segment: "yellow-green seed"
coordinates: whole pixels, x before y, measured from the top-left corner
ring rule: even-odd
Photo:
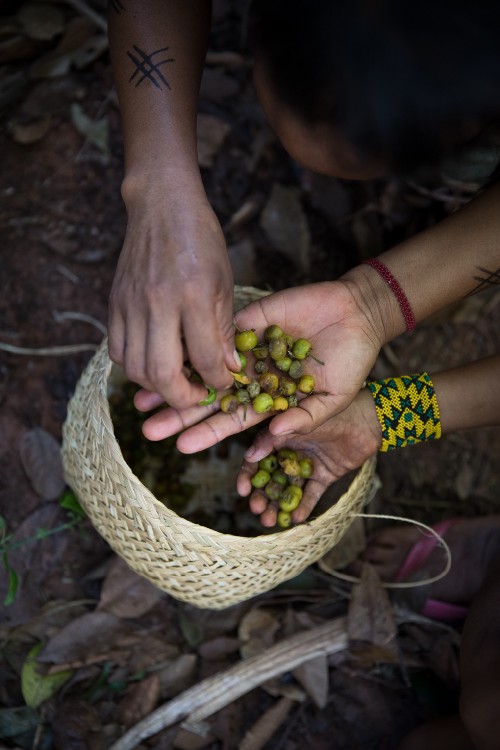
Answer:
[[[256,413],[265,413],[269,412],[273,410],[274,403],[273,399],[271,395],[267,393],[261,393],[253,399],[252,404],[253,408]]]
[[[259,345],[255,347],[252,351],[254,355],[257,360],[261,360],[266,359],[269,355],[269,349],[267,345],[263,344],[259,344]]]
[[[293,485],[289,485],[282,493],[280,500],[280,508],[282,502],[290,503],[290,507],[294,503],[294,508],[282,508],[285,510],[294,510],[299,504],[303,496],[303,492],[300,486]]]
[[[240,370],[245,370],[245,369],[247,365],[247,358],[243,353],[239,352],[237,352],[241,365]]]
[[[264,339],[269,342],[272,340],[283,336],[283,331],[280,326],[276,325],[271,325],[265,329],[264,335]]]
[[[259,489],[263,488],[267,485],[271,478],[271,476],[269,472],[262,469],[259,469],[256,473],[251,479],[251,483],[254,488]]]
[[[298,459],[298,455],[297,455],[296,451],[293,450],[289,448],[281,448],[277,453],[277,457],[278,461],[281,459],[289,458],[292,459]]]
[[[234,412],[238,408],[239,402],[237,398],[234,394],[228,394],[223,396],[220,402],[220,406],[221,410],[225,413],[230,413]]]
[[[283,487],[286,487],[288,484],[288,479],[285,473],[279,469],[277,469],[273,471],[271,475],[271,479],[279,484]]]
[[[290,513],[280,510],[277,515],[277,522],[278,526],[285,529],[291,527],[291,517]]]
[[[278,390],[281,395],[286,396],[290,396],[294,394],[296,390],[297,386],[295,382],[291,379],[283,376],[279,378]]]
[[[279,382],[279,378],[275,373],[267,372],[268,373],[261,374],[258,379],[259,385],[260,383],[261,390],[267,393],[274,393],[278,388]]]
[[[302,363],[298,361],[293,361],[289,369],[288,373],[290,377],[296,380],[303,376],[304,370]]]
[[[286,398],[282,396],[275,396],[273,402],[273,407],[275,411],[284,411],[286,410],[290,407]]]
[[[250,396],[248,392],[245,388],[241,388],[236,391],[235,396],[236,398],[240,404],[248,404],[251,400]]]
[[[292,363],[292,359],[290,357],[286,356],[281,359],[276,360],[274,364],[276,368],[283,372],[288,372]]]
[[[315,381],[313,375],[303,375],[298,382],[297,389],[301,392],[305,394],[310,394],[314,389],[315,385]]]
[[[261,390],[260,384],[255,380],[252,380],[248,385],[246,390],[252,399],[256,397],[260,394]]]
[[[236,334],[235,339],[235,346],[238,352],[244,352],[252,350],[258,343],[257,336],[253,330],[245,330],[247,331],[242,331]]]
[[[273,454],[270,454],[259,461],[259,468],[269,472],[273,472],[277,469],[278,463],[277,457]]]
[[[274,338],[269,342],[269,354],[272,359],[276,361],[281,360],[287,356],[287,346],[285,338],[283,336]]]
[[[300,499],[294,496],[289,496],[288,494],[285,498],[286,490],[285,490],[279,502],[279,506],[281,510],[290,513],[294,511],[300,504]]]
[[[255,372],[259,374],[263,374],[268,372],[270,368],[269,369],[269,364],[264,360],[259,360],[255,362],[254,368]]]
[[[314,468],[312,460],[308,458],[304,458],[299,461],[300,467],[300,476],[306,479],[311,477],[313,473]]]
[[[264,491],[265,495],[267,496],[269,500],[276,502],[280,500],[283,491],[283,487],[278,483],[272,480],[270,480],[266,485]]]
[[[310,341],[304,338],[300,338],[295,341],[292,350],[294,357],[298,360],[302,360],[306,358],[310,352],[312,347]]]

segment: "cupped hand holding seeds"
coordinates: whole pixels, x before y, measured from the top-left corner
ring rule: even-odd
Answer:
[[[381,431],[372,396],[368,389],[363,389],[343,412],[331,418],[307,435],[291,434],[284,436],[274,436],[267,430],[260,432],[253,445],[246,453],[247,458],[237,478],[237,490],[241,496],[250,496],[249,502],[251,511],[259,516],[263,527],[274,527],[278,522],[279,501],[268,497],[265,492],[252,485],[252,479],[260,469],[259,462],[285,448],[296,452],[300,458],[308,458],[312,464],[312,475],[303,483],[301,501],[291,513],[291,523],[301,523],[307,519],[328,487],[350,471],[358,468],[371,456],[378,452],[381,442]]]
[[[272,324],[278,325],[295,341],[299,338],[307,338],[311,345],[312,355],[317,356],[325,364],[320,364],[310,355],[304,362],[305,372],[314,378],[313,394],[302,397],[297,406],[282,412],[275,410],[258,414],[242,405],[234,411],[227,413],[218,410],[222,391],[216,403],[210,406],[196,406],[181,410],[168,408],[155,414],[144,423],[144,434],[150,439],[159,440],[181,432],[176,445],[183,453],[193,453],[204,449],[271,416],[269,431],[275,436],[290,433],[307,434],[331,417],[346,408],[359,391],[374,363],[382,343],[346,284],[338,281],[318,283],[282,291],[252,303],[235,315],[236,326],[239,331],[254,330],[258,342],[263,340],[265,330]],[[135,402],[138,409],[147,411],[160,405],[150,394],[138,393]]]

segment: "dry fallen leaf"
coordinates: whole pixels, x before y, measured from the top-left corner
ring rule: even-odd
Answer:
[[[311,239],[309,227],[300,198],[300,191],[294,187],[287,187],[275,182],[268,201],[261,214],[260,225],[276,248],[292,260],[298,268],[305,272],[309,271]]]
[[[19,451],[21,462],[35,492],[46,500],[54,500],[60,497],[65,488],[64,471],[61,457],[60,444],[52,435],[42,428],[36,428],[26,431],[20,440]]]
[[[160,694],[160,680],[156,674],[151,674],[129,688],[125,696],[121,701],[117,710],[117,719],[119,723],[129,727],[137,723],[150,714],[155,708],[159,700]]]
[[[105,611],[121,618],[134,618],[139,617],[149,611],[165,594],[146,579],[136,574],[121,557],[116,556],[110,565],[101,590],[101,596],[97,611]]]
[[[51,121],[51,117],[43,117],[27,122],[12,121],[8,124],[8,128],[15,142],[21,145],[30,145],[43,139],[50,129]]]
[[[390,651],[393,646],[397,632],[392,606],[387,593],[375,569],[369,563],[364,563],[359,583],[354,585],[351,594],[348,611],[347,624],[348,636],[350,641],[363,641]]]
[[[280,624],[276,617],[269,611],[256,607],[243,616],[240,622],[238,632],[238,636],[241,642],[240,652],[243,659],[260,653],[274,644],[276,632],[280,629]]]
[[[121,620],[113,615],[105,612],[91,612],[76,618],[51,638],[38,657],[40,661],[58,664],[65,664],[80,661],[84,663],[90,663],[102,654],[138,639],[142,637],[140,628],[126,621]]]

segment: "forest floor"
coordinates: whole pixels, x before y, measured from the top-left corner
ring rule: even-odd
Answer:
[[[73,511],[61,507],[57,459],[50,452],[50,436],[60,443],[68,401],[105,328],[108,296],[127,221],[120,195],[123,155],[119,113],[103,30],[66,4],[53,4],[52,33],[7,7],[0,26],[0,151],[2,155],[0,225],[2,271],[0,277],[0,491],[1,543],[0,596],[3,601],[19,579],[12,603],[0,609],[0,747],[57,750],[107,748],[127,729],[185,689],[239,661],[250,635],[260,651],[292,633],[355,613],[349,603],[349,588],[315,565],[289,584],[221,612],[202,610],[175,600],[129,570],[86,521],[78,522]],[[274,290],[331,278],[445,217],[472,198],[473,186],[459,182],[380,180],[360,184],[309,174],[288,158],[269,129],[254,97],[238,2],[215,2],[213,29],[200,98],[199,154],[206,191],[225,231],[236,283]],[[460,630],[412,615],[411,602],[398,609],[388,602],[369,610],[371,636],[390,614],[398,630],[390,648],[381,647],[380,632],[360,651],[350,643],[337,654],[310,663],[234,700],[198,727],[165,729],[140,747],[230,750],[239,747],[246,730],[278,700],[289,699],[268,743],[250,746],[280,749],[396,750],[403,735],[424,720],[456,709]],[[372,510],[432,523],[444,518],[500,512],[500,428],[453,434],[436,442],[378,458],[379,486]],[[383,349],[373,372],[378,377],[424,369],[431,372],[495,353],[500,345],[500,292],[494,288],[454,306]],[[28,654],[41,643],[50,675],[26,677]],[[89,345],[86,351],[41,355],[40,348]],[[34,433],[41,443],[30,453],[25,444]],[[62,686],[52,677],[63,668],[69,671]],[[91,6],[102,15],[101,2]]]

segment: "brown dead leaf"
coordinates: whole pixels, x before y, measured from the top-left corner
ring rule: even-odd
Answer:
[[[179,656],[180,652],[178,647],[154,635],[148,634],[148,637],[141,640],[132,647],[132,653],[129,662],[130,672],[135,673],[145,671],[173,661]]]
[[[280,629],[280,624],[276,617],[269,611],[257,607],[252,609],[241,619],[238,631],[238,636],[241,642],[240,652],[243,659],[260,653],[274,644],[276,632]]]
[[[164,667],[156,673],[160,681],[160,693],[163,700],[179,693],[191,686],[194,681],[197,664],[197,656],[194,654],[182,654],[168,665]]]
[[[130,687],[125,696],[120,702],[117,711],[117,721],[124,726],[129,727],[137,723],[150,714],[155,708],[158,703],[160,695],[160,680],[156,674],[152,674]]]
[[[352,591],[348,609],[347,624],[348,636],[350,641],[363,641],[386,649],[390,649],[395,640],[397,632],[392,606],[387,593],[375,569],[370,564],[364,563],[360,582],[354,585]]]
[[[60,444],[52,435],[42,428],[35,428],[25,432],[20,441],[19,448],[20,458],[25,471],[35,492],[47,501],[54,500],[60,497],[65,488],[64,471],[61,456]]]
[[[220,636],[205,642],[199,647],[198,651],[201,658],[208,661],[217,661],[223,659],[229,655],[238,651],[241,645],[239,639],[224,636]]]
[[[131,645],[139,638],[143,637],[139,628],[107,612],[96,612],[87,613],[75,619],[51,638],[38,657],[40,661],[58,664],[66,664],[78,661],[89,664],[102,654],[126,645]]]
[[[311,698],[318,708],[323,709],[327,704],[329,688],[329,681],[328,658],[325,656],[319,656],[308,661],[293,671],[293,675]]]
[[[51,121],[51,117],[43,117],[27,122],[11,121],[8,125],[9,130],[15,142],[21,145],[30,145],[43,139],[50,129]]]
[[[262,212],[260,219],[260,225],[275,247],[293,261],[298,268],[305,272],[309,271],[310,259],[311,237],[308,222],[300,198],[300,192],[297,188],[281,185],[275,182],[268,201]]]
[[[137,618],[149,611],[165,594],[146,579],[136,574],[121,557],[116,556],[111,563],[103,583],[100,601],[97,607],[97,611],[104,611],[121,618]]]

